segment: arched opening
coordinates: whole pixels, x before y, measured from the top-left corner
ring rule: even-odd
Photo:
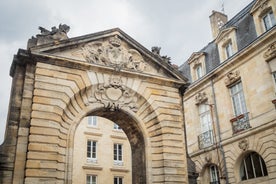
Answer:
[[[72,165],[72,183],[76,183],[74,180],[81,176],[77,176],[80,171],[75,172],[78,168],[82,169],[82,180],[91,183],[99,182],[97,183],[106,183],[107,179],[110,182],[119,183],[129,181],[134,184],[139,183],[146,183],[146,172],[145,149],[145,143],[141,128],[138,122],[128,114],[122,110],[116,111],[112,111],[104,109],[91,112],[79,123],[77,124],[74,132],[73,138],[70,142],[74,142],[72,153],[73,163],[68,165]],[[86,126],[92,126],[87,129],[82,131],[84,139],[80,140],[77,134],[79,129]],[[112,131],[118,132],[113,134],[107,130],[99,130],[105,127],[96,123],[101,123],[101,121]],[[110,176],[104,176],[110,178],[99,178],[99,174],[103,176],[104,171],[108,170]],[[98,117],[99,122],[96,122],[94,117]],[[113,130],[118,127],[122,130]],[[85,161],[82,163],[78,162],[78,160]],[[108,138],[107,136],[112,139],[107,140],[103,140]],[[109,158],[103,160],[101,157]],[[78,141],[83,141],[79,145]],[[122,134],[118,133],[119,131],[123,132]],[[102,149],[101,151],[97,151],[97,149]],[[76,154],[82,152],[82,155]],[[87,121],[83,124],[84,119]],[[104,147],[104,150],[99,146]],[[106,133],[110,135],[103,135]],[[84,157],[86,158],[79,158]]]
[[[247,180],[259,177],[267,176],[268,174],[267,170],[266,165],[263,159],[258,153],[254,152],[249,152],[249,153],[245,155],[241,161],[240,166],[240,178],[243,182],[243,180]]]
[[[219,167],[215,164],[207,164],[204,168],[202,172],[202,183],[215,184],[220,184],[220,176]]]
[[[130,144],[126,135],[119,125],[105,118],[97,116],[87,116],[80,122],[75,132],[74,140],[73,163],[73,170],[72,183],[84,183],[88,184],[111,183],[132,183],[131,175],[132,171],[131,164],[131,151]]]

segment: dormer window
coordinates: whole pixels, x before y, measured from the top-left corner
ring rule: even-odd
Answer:
[[[262,34],[270,29],[274,26],[276,25],[275,6],[274,1],[272,0],[257,0],[250,12],[253,17],[256,29],[257,34],[258,36]]]
[[[232,42],[228,42],[225,47],[226,54],[227,58],[231,57],[233,55],[233,51]]]
[[[201,52],[196,52],[192,54],[192,55],[188,60],[190,66],[192,78],[193,81],[195,81],[201,78],[205,75],[206,71],[205,62],[205,53]]]
[[[218,47],[219,55],[221,63],[222,62],[226,60],[235,54],[238,50],[236,38],[236,27],[231,27],[224,29],[220,32],[215,41],[217,43]]]
[[[271,11],[268,12],[268,13],[263,16],[263,21],[264,27],[266,31],[268,30],[276,24],[276,23],[273,12]]]

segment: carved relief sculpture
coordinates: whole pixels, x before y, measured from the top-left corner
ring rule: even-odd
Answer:
[[[239,71],[233,71],[235,72],[230,72],[226,75],[225,84],[227,86],[228,86],[234,83],[239,80],[240,80],[240,75]]]
[[[94,96],[97,101],[103,104],[105,108],[111,110],[109,111],[114,111],[119,110],[124,107],[126,107],[135,112],[137,111],[137,97],[135,96],[135,92],[134,92],[122,84],[122,80],[118,77],[111,77],[108,84],[99,84],[97,88],[94,92]]]
[[[119,37],[116,34],[115,36],[109,39],[109,41],[105,42],[96,42],[85,44],[82,48],[82,54],[84,58],[87,62],[92,63],[103,65],[112,66],[119,70],[122,68],[125,69],[129,69],[142,72],[143,71],[148,70],[148,67],[140,53],[137,50],[133,49],[127,49],[121,45],[121,41]]]
[[[62,40],[68,39],[67,33],[69,32],[70,28],[68,25],[64,24],[60,24],[58,28],[55,26],[50,29],[52,30],[48,30],[42,27],[39,27],[39,29],[41,32],[41,33],[36,35],[36,37],[32,37],[28,42],[28,48],[38,45],[40,45],[55,42]]]
[[[272,59],[276,57],[276,42],[275,42],[269,46],[267,50],[264,54],[263,57],[264,57],[266,61],[270,61]]]
[[[208,100],[207,96],[205,92],[199,92],[195,97],[196,105],[202,104],[202,103],[207,101]]]
[[[238,145],[240,149],[243,149],[241,150],[246,151],[248,148],[249,147],[248,140],[244,139],[240,141]]]

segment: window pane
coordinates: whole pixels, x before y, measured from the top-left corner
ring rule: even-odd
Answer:
[[[89,184],[97,184],[97,176],[93,175],[87,175],[86,179],[86,183]]]
[[[241,82],[231,87],[230,90],[232,100],[235,116],[237,116],[241,114],[243,114],[247,112],[246,107],[245,100],[242,88]]]
[[[251,160],[251,155],[249,155],[246,159],[245,157],[245,162],[247,169],[248,179],[254,178],[254,174]]]
[[[252,159],[255,170],[255,175],[256,177],[260,177],[263,176],[262,171],[261,165],[260,161],[259,156],[257,153],[253,153],[252,155]]]

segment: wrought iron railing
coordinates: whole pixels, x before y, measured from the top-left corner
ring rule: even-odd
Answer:
[[[230,121],[232,124],[233,134],[235,134],[245,130],[251,128],[249,121],[249,118],[248,113],[249,115],[248,111],[247,113],[242,114],[236,117],[231,119]]]
[[[198,136],[199,148],[202,149],[210,146],[213,145],[214,141],[213,140],[213,132],[214,131],[211,130],[207,131],[203,133]]]

